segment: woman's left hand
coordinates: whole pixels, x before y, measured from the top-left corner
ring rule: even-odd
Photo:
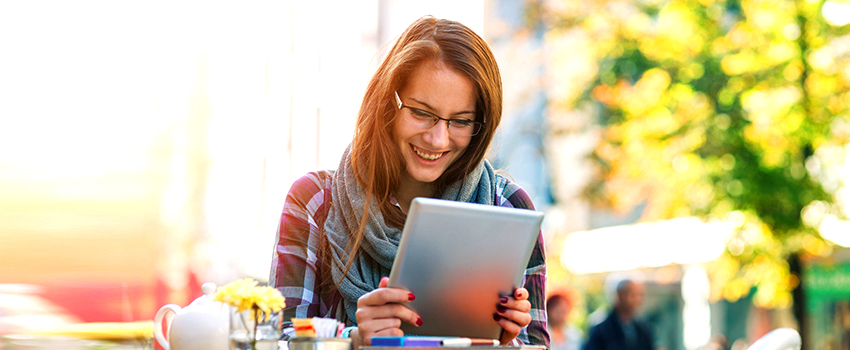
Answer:
[[[494,315],[494,319],[503,329],[500,341],[501,345],[507,345],[518,336],[522,328],[530,324],[531,320],[530,311],[531,305],[528,300],[529,294],[525,288],[519,288],[514,291],[513,296],[500,296]]]

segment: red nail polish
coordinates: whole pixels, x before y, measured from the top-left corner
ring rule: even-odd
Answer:
[[[494,313],[493,315],[493,319],[496,321],[499,321],[501,318],[501,316],[497,314]]]
[[[414,294],[413,293],[409,293],[408,299],[409,301],[413,301],[415,298]]]
[[[508,309],[505,306],[501,305],[497,305],[497,310],[499,313],[503,313]]]
[[[507,303],[508,301],[508,297],[504,296],[501,296],[503,297],[499,297],[501,298],[499,299],[501,303]]]
[[[416,324],[417,326],[421,326],[423,323],[424,322],[420,319],[422,318],[417,318]]]

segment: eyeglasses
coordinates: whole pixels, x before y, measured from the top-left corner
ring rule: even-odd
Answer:
[[[403,104],[397,92],[394,93],[397,106],[399,110],[406,108],[411,112],[409,114],[410,120],[423,129],[428,129],[432,127],[442,120],[447,122],[448,130],[451,135],[460,137],[473,136],[477,135],[480,131],[484,123],[466,119],[449,119],[440,117],[433,113],[417,108],[409,106]]]

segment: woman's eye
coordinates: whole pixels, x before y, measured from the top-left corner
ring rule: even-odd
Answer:
[[[421,118],[430,118],[434,117],[429,113],[423,110],[412,108],[410,109],[412,110],[414,115]]]
[[[473,125],[474,122],[472,120],[462,119],[451,119],[451,122],[456,125],[460,127],[467,127]]]

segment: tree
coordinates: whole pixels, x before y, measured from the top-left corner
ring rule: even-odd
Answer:
[[[829,254],[830,244],[819,236],[816,226],[825,215],[843,215],[843,206],[834,195],[842,184],[828,168],[843,154],[850,135],[848,104],[850,95],[850,38],[847,24],[824,13],[832,0],[755,0],[747,1],[701,0],[569,1],[528,2],[528,22],[551,37],[551,44],[566,36],[585,38],[591,58],[585,85],[576,92],[551,96],[553,135],[574,130],[557,126],[574,125],[557,119],[575,115],[576,110],[595,117],[601,136],[591,156],[596,174],[584,193],[594,204],[625,212],[645,202],[644,220],[654,220],[696,215],[709,220],[729,220],[736,228],[727,250],[710,271],[714,297],[734,300],[749,295],[754,287],[754,304],[764,307],[786,307],[792,304],[792,292],[799,286],[800,272],[788,266],[808,256]],[[551,67],[570,57],[553,55]],[[577,79],[555,76],[552,80]]]

